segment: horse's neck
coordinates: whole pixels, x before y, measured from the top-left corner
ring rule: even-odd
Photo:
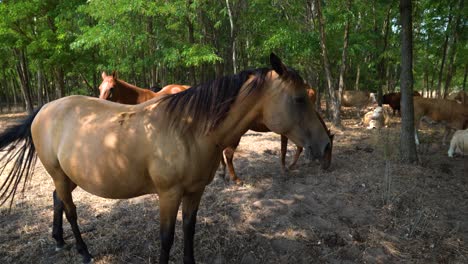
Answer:
[[[120,90],[120,91],[122,95],[121,97],[132,101],[132,103],[140,103],[153,97],[155,96],[145,96],[149,94],[154,94],[152,91],[145,89],[132,85],[120,80],[118,80],[118,84],[121,89]]]
[[[231,145],[239,140],[242,135],[246,132],[252,124],[259,119],[261,111],[260,91],[255,91],[247,96],[240,95],[232,105],[225,119],[210,135],[216,142],[220,146],[224,148]],[[241,90],[239,94],[243,93]]]
[[[121,80],[118,80],[117,83],[123,90],[129,90],[134,91],[140,93],[142,91],[144,91],[144,89],[138,87],[125,82]]]

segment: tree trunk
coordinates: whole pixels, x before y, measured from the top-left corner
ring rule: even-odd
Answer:
[[[385,76],[386,71],[385,68],[385,57],[383,56],[382,55],[379,63],[377,67],[379,76],[378,81],[379,81],[377,89],[377,95],[378,105],[382,107],[383,96],[382,85],[383,87]],[[390,23],[390,19],[391,7],[389,7],[384,23],[384,34],[383,38],[384,42],[383,47],[381,54],[385,54],[388,44],[388,36]]]
[[[40,65],[39,64],[39,68],[37,72],[37,94],[38,106],[40,106],[44,104],[43,99],[43,85],[44,87],[43,80],[43,75],[42,66]]]
[[[231,43],[232,61],[233,73],[236,74],[237,72],[236,52],[236,44],[235,27],[234,23],[233,16],[229,2],[229,0],[226,0],[226,7],[227,7],[230,24],[230,31]]]
[[[418,161],[415,140],[414,114],[413,95],[413,84],[412,61],[413,57],[412,30],[412,7],[411,0],[400,0],[400,18],[402,26],[401,35],[401,72],[400,76],[401,94],[401,113],[402,117],[401,126],[400,151],[401,158],[405,162],[414,163]]]
[[[449,36],[449,34],[447,30],[443,46],[443,51],[440,69],[439,71],[439,75],[437,89],[437,97],[440,98],[442,90],[442,84],[443,72],[445,64],[446,57],[448,44]],[[449,19],[447,24],[447,28],[450,27],[452,16],[451,11],[452,13],[452,9],[451,5],[449,11],[450,9]]]
[[[354,89],[355,87],[355,90],[359,90],[360,73],[360,65],[357,65],[356,78],[355,85]]]
[[[342,57],[342,63],[340,67],[339,79],[338,94],[336,98],[335,97],[336,103],[336,104],[335,108],[340,109],[341,105],[341,96],[342,96],[345,84],[344,81],[344,75],[346,70],[347,56],[348,47],[349,39],[349,33],[350,21],[347,17],[344,32],[343,44]],[[341,127],[341,116],[339,111],[334,111],[334,115],[333,118],[335,126]],[[347,12],[350,12],[351,6],[351,0],[347,0]]]
[[[452,79],[452,78],[456,71],[456,65],[454,65],[454,60],[456,56],[457,48],[457,44],[459,36],[459,28],[461,20],[461,18],[460,14],[457,14],[457,16],[455,20],[455,25],[453,29],[453,31],[448,57],[449,63],[448,61],[447,69],[446,82],[445,82],[443,98],[446,98],[448,94]],[[459,0],[458,10],[463,10],[463,0]]]
[[[55,99],[63,98],[65,89],[64,88],[64,76],[63,69],[59,68],[55,68],[54,73],[55,92]]]
[[[30,115],[33,111],[33,105],[30,86],[29,75],[26,59],[24,52],[24,50],[14,49],[15,55],[18,57],[18,61],[16,65],[18,75],[20,80],[20,84],[21,90],[23,96],[26,109],[26,110]]]
[[[333,80],[330,67],[329,59],[327,51],[326,42],[325,23],[322,15],[321,4],[321,0],[315,0],[315,6],[318,19],[319,23],[320,41],[321,51],[327,86],[329,98],[330,98],[330,103],[332,115],[332,121],[335,126],[340,127],[341,125],[341,121],[339,117],[340,113],[339,103],[333,87]]]
[[[468,71],[468,63],[466,64],[465,65],[465,69],[463,81],[463,91],[466,91],[466,83]]]

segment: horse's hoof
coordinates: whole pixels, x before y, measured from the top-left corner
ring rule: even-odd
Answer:
[[[56,245],[55,250],[55,252],[59,252],[64,250],[68,250],[69,248],[68,244],[63,243],[62,245]]]
[[[235,179],[235,184],[238,186],[243,186],[243,184],[244,184],[242,180],[238,179],[236,181]]]
[[[94,261],[92,257],[87,257],[89,258],[83,258],[83,264],[92,264]]]

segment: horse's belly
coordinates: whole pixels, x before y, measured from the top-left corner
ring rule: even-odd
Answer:
[[[120,199],[125,199],[139,196],[151,193],[155,193],[156,191],[149,177],[142,175],[137,175],[133,174],[127,175],[112,175],[107,173],[99,174],[95,174],[90,177],[90,176],[79,173],[74,173],[68,172],[67,174],[72,181],[85,191],[103,198]]]

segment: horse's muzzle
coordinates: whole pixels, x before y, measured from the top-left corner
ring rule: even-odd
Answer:
[[[305,148],[305,157],[310,161],[318,160],[320,162],[322,170],[323,169],[328,169],[331,163],[331,152],[332,148],[330,143],[326,143],[328,144],[322,149],[315,147],[309,146]]]

